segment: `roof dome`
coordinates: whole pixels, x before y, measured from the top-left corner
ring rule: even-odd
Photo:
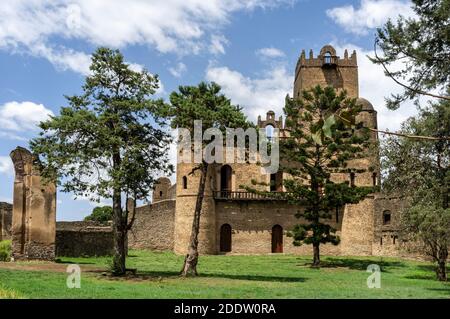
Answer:
[[[374,111],[374,107],[373,106],[367,99],[363,98],[358,98],[356,103],[362,105],[362,111]]]

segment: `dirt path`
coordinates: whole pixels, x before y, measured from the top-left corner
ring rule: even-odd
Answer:
[[[31,262],[0,262],[0,269],[14,270],[31,271],[38,271],[59,272],[66,272],[67,268],[70,264],[65,263],[61,263],[41,262],[33,261]],[[103,272],[107,269],[92,265],[80,265],[82,272],[92,272],[94,273]]]

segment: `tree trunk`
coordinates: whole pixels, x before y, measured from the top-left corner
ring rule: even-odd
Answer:
[[[437,279],[440,281],[447,281],[446,264],[447,259],[448,255],[448,249],[445,247],[439,249],[438,264],[436,269]]]
[[[115,187],[113,191],[113,221],[114,243],[114,251],[113,262],[111,272],[112,270],[113,275],[120,276],[126,274],[126,262],[127,248],[126,250],[127,242],[126,238],[127,232],[127,222],[123,216],[121,196],[121,192],[120,188]],[[113,166],[115,170],[120,166],[121,160],[120,154],[118,151],[114,151],[113,156]]]
[[[126,229],[126,224],[124,225],[122,214],[121,200],[120,196],[113,195],[113,214],[114,246],[114,252],[112,270],[113,275],[120,276],[126,274],[126,242],[127,244],[126,237],[127,232]]]
[[[200,181],[198,191],[191,232],[190,241],[188,248],[188,252],[185,258],[183,267],[181,273],[182,276],[186,276],[190,275],[197,276],[198,274],[197,269],[197,265],[199,256],[198,249],[198,237],[200,226],[200,219],[202,207],[208,168],[208,163],[204,162],[202,163]]]
[[[320,266],[320,248],[319,244],[313,244],[313,267],[317,267]]]

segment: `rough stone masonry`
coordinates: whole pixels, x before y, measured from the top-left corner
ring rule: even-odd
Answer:
[[[54,183],[45,183],[41,177],[39,169],[39,162],[38,158],[25,148],[18,147],[9,154],[14,164],[15,172],[15,176],[13,198],[13,207],[11,237],[12,237],[12,260],[55,260],[56,207],[56,187]]]

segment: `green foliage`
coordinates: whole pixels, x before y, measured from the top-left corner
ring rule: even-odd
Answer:
[[[10,240],[6,240],[4,241],[0,241],[0,261],[9,261],[11,257],[11,242]]]
[[[154,100],[150,98],[159,86],[158,77],[150,74],[147,70],[135,73],[124,61],[122,53],[105,48],[100,48],[92,55],[91,74],[86,78],[82,95],[66,96],[69,106],[61,108],[60,114],[40,124],[42,131],[39,137],[31,141],[31,149],[43,159],[43,174],[47,179],[56,180],[63,192],[72,192],[80,196],[86,196],[94,199],[111,198],[114,190],[135,195],[138,200],[148,196],[153,186],[155,172],[167,172],[172,169],[167,163],[166,153],[169,147],[170,135],[158,126],[165,123],[155,115],[163,105],[162,100]]]
[[[356,203],[363,199],[367,194],[373,191],[373,187],[361,187],[351,186],[348,182],[338,183],[332,181],[332,173],[348,173],[347,162],[351,160],[367,156],[370,143],[369,131],[354,119],[361,110],[361,106],[356,104],[356,100],[347,98],[345,91],[338,93],[331,87],[322,88],[318,86],[311,90],[304,92],[302,98],[297,100],[287,97],[284,111],[286,115],[286,126],[289,131],[289,137],[280,140],[280,148],[282,163],[282,170],[290,176],[284,183],[286,189],[289,194],[289,202],[303,208],[295,216],[305,219],[308,223],[297,225],[289,235],[293,237],[295,245],[310,244],[318,248],[320,244],[328,243],[339,244],[339,239],[335,233],[335,229],[325,221],[332,217],[335,210],[349,203]]]
[[[377,58],[372,58],[372,61],[378,64],[383,64],[388,67],[401,61],[404,63],[401,69],[389,70],[391,76],[408,87],[402,94],[394,95],[387,100],[389,108],[394,109],[398,108],[401,102],[410,99],[418,98],[423,92],[440,91],[444,93],[450,85],[450,65],[447,60],[450,55],[450,0],[412,0],[413,9],[417,16],[410,18],[399,17],[396,22],[388,21],[377,33],[376,44],[381,48],[383,55]]]
[[[61,190],[98,201],[102,198],[112,198],[114,213],[114,229],[116,233],[116,267],[118,275],[125,272],[125,242],[126,233],[131,226],[128,222],[128,206],[123,209],[122,199],[142,200],[148,197],[153,188],[156,175],[172,173],[173,167],[169,163],[167,156],[171,138],[165,127],[165,121],[158,116],[165,105],[161,99],[155,100],[151,98],[159,86],[158,77],[150,74],[146,69],[139,72],[133,71],[119,51],[100,47],[92,56],[92,62],[90,68],[91,74],[85,78],[82,95],[66,96],[69,105],[61,108],[60,114],[40,124],[41,132],[39,137],[32,140],[30,144],[34,153],[40,156],[42,163],[42,175],[48,180],[56,181]]]
[[[92,212],[91,215],[85,217],[84,221],[92,221],[99,222],[104,224],[112,220],[113,216],[113,210],[111,206],[104,206],[102,207],[95,207]]]
[[[429,140],[407,139],[394,136],[388,136],[382,146],[382,168],[385,176],[383,186],[388,191],[398,193],[409,200],[409,208],[404,211],[402,221],[405,236],[422,241],[425,245],[426,251],[437,263],[445,261],[450,241],[450,214],[449,201],[450,179],[450,140]],[[402,126],[401,132],[410,135],[420,135],[438,137],[450,136],[450,102],[437,103],[421,110],[418,116],[408,119]]]
[[[170,96],[170,105],[164,110],[163,115],[171,119],[171,124],[172,128],[181,128],[189,130],[191,137],[190,145],[193,149],[195,136],[194,131],[194,121],[198,120],[202,121],[201,133],[202,145],[202,154],[208,141],[203,139],[203,135],[207,129],[214,128],[219,130],[225,138],[226,129],[229,128],[246,128],[248,123],[241,107],[232,105],[230,100],[224,95],[220,93],[221,87],[215,83],[206,83],[202,82],[197,86],[179,86],[179,92],[173,92]],[[198,237],[200,226],[200,215],[202,208],[207,173],[209,164],[216,164],[210,163],[202,157],[202,162],[193,167],[192,174],[196,170],[200,169],[200,178],[196,204],[195,208],[188,253],[186,257],[182,272],[184,276],[191,274],[197,275],[197,271],[196,266],[198,262]],[[213,151],[216,152],[215,146]]]
[[[173,92],[170,96],[170,105],[165,114],[171,119],[171,124],[172,128],[184,128],[190,130],[192,137],[194,128],[194,120],[202,120],[202,133],[209,128],[217,128],[221,130],[224,135],[226,128],[247,128],[249,124],[240,106],[232,105],[230,99],[220,92],[221,87],[214,82],[210,83],[201,82],[198,86],[179,86],[179,92]]]
[[[137,250],[130,250],[129,268],[138,269],[137,276],[119,280],[105,276],[100,276],[98,272],[83,271],[81,289],[67,289],[66,284],[67,274],[63,271],[29,271],[4,269],[0,265],[0,297],[11,298],[11,293],[3,293],[3,288],[21,297],[29,298],[60,299],[86,298],[91,299],[130,298],[181,299],[230,298],[234,299],[247,298],[257,299],[274,298],[351,298],[355,299],[390,298],[400,299],[423,298],[439,298],[448,299],[450,291],[450,283],[436,282],[429,270],[432,266],[430,263],[393,258],[367,257],[346,257],[326,256],[322,258],[322,269],[311,269],[308,264],[311,256],[304,256],[284,254],[248,256],[226,255],[210,255],[202,257],[201,271],[202,275],[198,278],[187,278],[180,280],[179,274],[180,264],[184,257],[170,252],[160,252]],[[80,264],[85,269],[106,269],[106,257],[74,258],[63,257],[61,266],[62,270],[69,264]],[[378,264],[382,269],[382,289],[368,289],[366,283],[369,274],[366,270],[369,264]],[[49,265],[50,269],[54,270],[56,265]]]

